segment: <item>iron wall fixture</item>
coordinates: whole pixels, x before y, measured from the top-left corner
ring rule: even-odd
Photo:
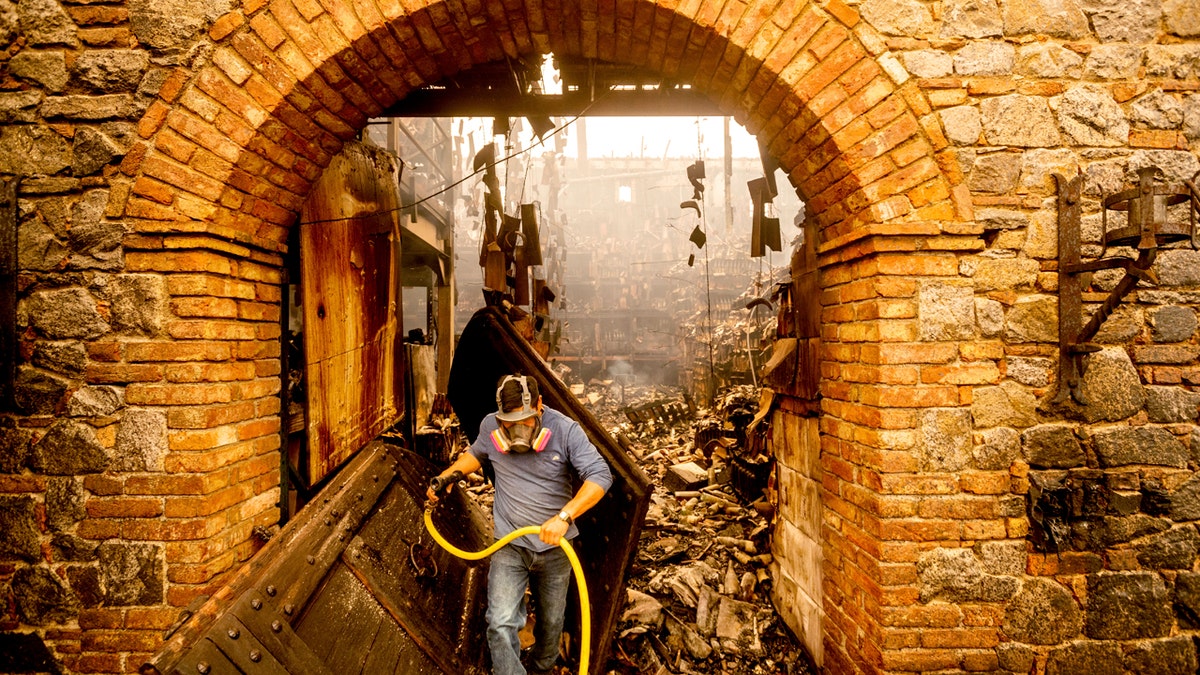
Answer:
[[[1186,241],[1196,250],[1196,217],[1200,210],[1200,192],[1195,184],[1200,172],[1181,186],[1168,186],[1163,183],[1161,170],[1155,166],[1137,170],[1138,182],[1136,187],[1106,197],[1102,202],[1102,251],[1098,259],[1083,264],[1080,258],[1080,224],[1082,175],[1069,180],[1059,174],[1053,174],[1057,184],[1059,300],[1059,376],[1056,403],[1064,402],[1068,394],[1082,404],[1077,388],[1083,373],[1081,355],[1100,350],[1089,342],[1127,294],[1142,280],[1158,283],[1151,268],[1160,249]],[[1122,268],[1125,273],[1082,328],[1082,292],[1089,285],[1092,271]],[[1105,258],[1105,254],[1109,247],[1132,247],[1138,253],[1136,258],[1119,255]],[[1127,214],[1125,226],[1109,228],[1109,211],[1123,211]],[[1168,207],[1186,204],[1187,218],[1181,218]]]

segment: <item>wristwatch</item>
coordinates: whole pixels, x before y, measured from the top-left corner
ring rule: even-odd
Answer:
[[[573,519],[564,509],[557,514],[557,518],[565,522],[569,525],[573,524]]]

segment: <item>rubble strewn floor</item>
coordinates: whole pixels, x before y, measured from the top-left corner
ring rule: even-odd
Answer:
[[[768,499],[748,499],[734,491],[726,461],[721,458],[739,450],[726,435],[706,448],[696,448],[697,430],[728,428],[729,417],[755,411],[759,392],[745,385],[719,395],[710,410],[695,410],[678,392],[663,388],[634,388],[594,382],[584,389],[582,398],[601,422],[632,452],[655,486],[636,559],[628,581],[628,600],[609,661],[610,672],[624,675],[681,673],[716,674],[816,673],[806,652],[776,612],[770,598],[770,507]]]
[[[770,595],[770,498],[734,489],[728,458],[740,451],[738,440],[729,438],[729,419],[743,423],[757,410],[758,390],[748,386],[736,387],[719,395],[710,409],[697,409],[676,390],[663,387],[622,387],[606,381],[574,386],[573,390],[607,429],[638,461],[654,487],[639,546],[627,583],[627,600],[605,671],[611,675],[721,675],[816,674],[806,650],[775,611]],[[476,475],[468,491],[489,511],[492,490]],[[528,629],[522,637],[523,647],[533,642]],[[555,675],[576,672],[560,665]],[[697,448],[697,438],[707,440]]]

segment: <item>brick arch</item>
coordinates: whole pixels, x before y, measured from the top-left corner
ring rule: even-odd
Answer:
[[[217,476],[228,459],[258,461],[277,448],[271,358],[278,357],[277,282],[287,235],[312,184],[340,149],[373,117],[415,89],[481,64],[523,55],[550,52],[630,64],[697,88],[764,142],[810,207],[821,234],[806,253],[809,274],[803,285],[833,308],[809,307],[804,340],[810,362],[821,361],[820,434],[812,409],[799,409],[808,451],[818,453],[832,484],[809,486],[827,502],[822,533],[825,561],[806,559],[830,579],[816,609],[831,619],[808,644],[822,644],[835,673],[877,669],[883,640],[879,497],[881,467],[909,453],[887,453],[879,427],[913,429],[913,406],[960,406],[956,387],[929,385],[902,402],[878,366],[898,357],[894,345],[869,343],[907,340],[870,321],[902,310],[888,299],[913,295],[912,282],[883,283],[888,275],[954,275],[957,244],[930,235],[972,233],[947,224],[969,218],[969,195],[926,100],[854,10],[837,0],[817,2],[719,3],[634,0],[617,3],[616,15],[565,2],[557,13],[536,2],[477,3],[484,14],[466,17],[457,1],[248,0],[209,29],[213,45],[204,65],[174,74],[139,124],[143,144],[128,155],[121,169],[132,178],[122,214],[138,235],[126,241],[128,271],[164,272],[173,310],[181,316],[234,319],[191,323],[148,357],[125,355],[131,361],[256,361],[256,388],[231,386],[218,401],[167,385],[142,387],[163,394],[146,404],[177,405],[167,420],[173,431],[164,470]],[[182,604],[249,554],[248,525],[219,535],[224,543],[184,565],[170,559],[171,603]],[[269,476],[259,473],[253,498],[231,510],[269,525]],[[232,435],[240,442],[205,451],[205,443]]]
[[[713,10],[708,2],[690,10],[668,0],[623,3],[615,16],[573,6],[558,13],[543,11],[539,3],[485,4],[481,15],[466,16],[458,2],[378,3],[307,0],[246,6],[219,19],[209,33],[216,42],[210,61],[188,80],[181,71],[141,120],[140,132],[147,141],[126,165],[135,178],[124,214],[155,229],[201,230],[268,250],[279,250],[310,186],[343,144],[375,116],[413,90],[479,64],[527,54],[551,52],[631,64],[699,89],[764,142],[815,214],[827,242],[871,224],[959,220],[966,211],[965,187],[940,131],[919,90],[895,84],[905,77],[893,60],[876,58],[860,35],[871,35],[854,10],[841,3],[784,3],[771,10],[734,3]]]

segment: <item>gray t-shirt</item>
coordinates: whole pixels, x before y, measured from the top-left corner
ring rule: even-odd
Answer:
[[[493,506],[494,536],[498,539],[517,529],[529,526],[538,526],[558,514],[574,495],[572,484],[572,469],[582,480],[592,482],[607,491],[612,483],[612,475],[608,465],[577,422],[556,410],[543,406],[542,425],[549,433],[541,450],[517,454],[500,452],[491,435],[499,426],[494,413],[482,419],[478,436],[468,451],[487,469],[491,469],[496,486]],[[555,548],[532,535],[515,539],[512,543],[539,552]],[[568,539],[577,536],[578,530],[573,523],[566,534]]]

